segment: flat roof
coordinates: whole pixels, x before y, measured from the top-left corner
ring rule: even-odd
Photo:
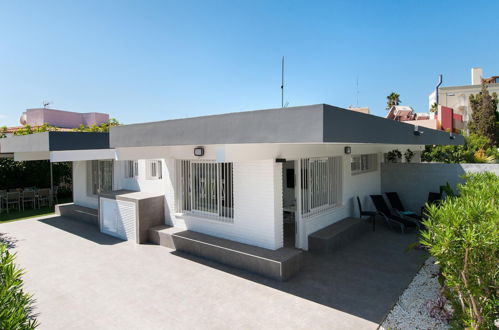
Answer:
[[[408,124],[371,115],[340,108],[325,104],[240,112],[189,118],[169,120],[138,124],[110,127],[110,144],[111,148],[159,146],[225,144],[268,143],[367,143],[390,144],[427,145],[459,145],[465,143],[462,135],[454,135],[454,139],[450,139],[450,133],[423,127],[417,128],[422,134],[414,135],[415,125]]]
[[[6,138],[0,139],[0,153],[43,152],[69,150],[109,149],[109,133],[91,132],[69,132],[51,131],[46,132],[15,136],[10,136]]]

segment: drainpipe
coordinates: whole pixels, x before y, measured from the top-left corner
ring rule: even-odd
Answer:
[[[439,81],[437,85],[435,90],[436,92],[436,103],[438,107],[439,104],[439,98],[438,89],[441,85],[443,81],[443,75],[441,74],[439,74]]]

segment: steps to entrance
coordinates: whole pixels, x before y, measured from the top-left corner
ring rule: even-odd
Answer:
[[[328,254],[333,252],[348,244],[348,243],[362,235],[373,228],[367,224],[365,220],[354,218],[346,218],[309,235],[308,242],[309,251],[322,254]]]
[[[98,210],[90,208],[77,205],[73,203],[68,203],[64,204],[59,204],[55,205],[55,212],[57,215],[66,217],[85,222],[98,227],[99,225],[98,214]]]
[[[299,271],[302,265],[302,251],[297,249],[289,248],[283,248],[276,250],[270,250],[199,233],[166,226],[158,226],[150,229],[149,234],[150,241],[154,243],[224,264],[278,280],[286,280]]]

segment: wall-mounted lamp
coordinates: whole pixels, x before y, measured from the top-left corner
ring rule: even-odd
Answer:
[[[419,136],[423,134],[424,132],[419,130],[419,126],[415,125],[414,128],[413,134],[416,136]]]
[[[198,156],[199,157],[204,156],[204,147],[195,147],[194,150],[194,156]]]
[[[277,163],[285,163],[286,161],[286,159],[282,158],[276,158],[275,161]]]
[[[347,154],[351,154],[351,147],[349,146],[345,146],[344,149],[344,153]]]
[[[450,134],[449,138],[452,140],[456,139],[456,136],[452,134],[454,133],[450,132]]]

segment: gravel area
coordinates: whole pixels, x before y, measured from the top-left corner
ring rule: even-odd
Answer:
[[[435,265],[433,258],[429,258],[407,288],[400,297],[397,303],[382,324],[381,329],[388,329],[392,330],[397,329],[403,330],[408,329],[448,329],[450,328],[446,321],[441,319],[442,309],[435,306],[439,301],[440,284],[438,282],[438,265]],[[431,317],[430,313],[435,314]]]

